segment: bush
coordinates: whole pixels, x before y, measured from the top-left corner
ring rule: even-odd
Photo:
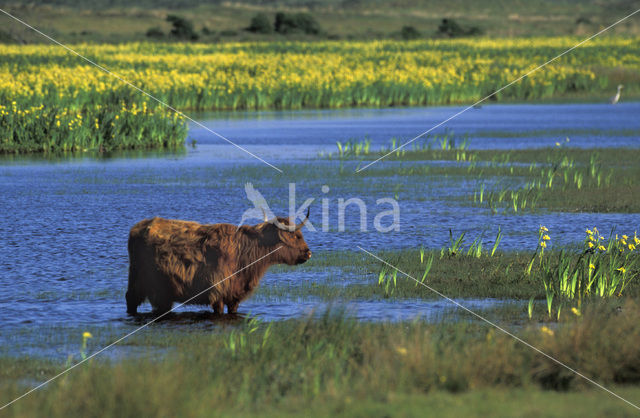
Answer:
[[[317,22],[309,13],[298,13],[294,14],[281,12],[278,12],[275,17],[274,28],[276,32],[283,34],[297,33],[302,32],[302,33],[316,35],[321,33],[320,25]]]
[[[252,18],[250,23],[246,30],[250,32],[264,34],[268,34],[273,32],[273,26],[270,21],[269,17],[263,13],[258,13]]]
[[[445,18],[441,22],[438,28],[438,34],[441,35],[453,38],[455,37],[472,36],[481,35],[482,31],[479,27],[475,26],[469,27],[467,30],[460,25],[454,20]]]
[[[0,30],[0,43],[4,43],[11,44],[16,43],[16,41],[13,36],[9,33],[2,30]]]
[[[165,19],[173,25],[170,33],[173,37],[184,40],[197,40],[198,36],[193,27],[193,23],[187,19],[174,15],[170,15]]]
[[[403,40],[411,40],[420,38],[421,36],[420,32],[415,28],[412,26],[403,26],[400,33]]]
[[[164,34],[162,30],[158,27],[152,27],[148,29],[146,33],[146,36],[152,38],[160,38],[164,37]]]

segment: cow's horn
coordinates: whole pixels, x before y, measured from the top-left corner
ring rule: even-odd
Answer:
[[[260,207],[261,210],[263,214],[264,222],[268,222],[268,218],[266,212],[263,207]]]
[[[308,220],[309,219],[310,211],[310,207],[309,207],[305,218],[300,224],[296,225],[295,230],[298,230],[302,228]]]
[[[272,223],[278,228],[285,231],[293,232],[297,229],[295,225],[286,225],[280,222],[276,216],[272,221],[268,221]]]

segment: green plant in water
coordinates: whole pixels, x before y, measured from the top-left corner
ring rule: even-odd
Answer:
[[[577,254],[564,250],[554,255],[544,256],[548,236],[541,226],[538,248],[527,268],[527,274],[530,274],[536,257],[539,261],[539,268],[534,271],[534,275],[540,278],[543,284],[546,298],[548,314],[551,318],[555,300],[558,318],[563,305],[575,300],[581,307],[582,300],[591,297],[606,298],[620,296],[631,280],[635,279],[639,275],[637,266],[640,255],[638,251],[640,240],[635,232],[633,237],[613,235],[613,230],[608,240],[601,236],[597,228],[587,229],[582,252]]]
[[[81,347],[79,353],[80,358],[84,361],[87,357],[88,340],[94,337],[92,335],[90,332],[86,331],[82,333],[82,342]],[[73,354],[70,354],[67,359],[66,366],[67,367],[71,366],[73,363],[73,358],[74,358]]]

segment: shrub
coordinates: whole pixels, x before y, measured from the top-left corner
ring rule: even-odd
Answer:
[[[264,34],[268,34],[273,32],[273,26],[270,21],[269,17],[263,13],[258,13],[252,18],[250,23],[246,30],[250,32]]]
[[[158,27],[152,27],[148,29],[146,33],[146,36],[152,38],[160,38],[164,37],[164,34],[162,30]]]
[[[320,26],[314,18],[309,13],[299,13],[293,14],[281,12],[278,12],[275,17],[274,28],[276,32],[283,34],[287,34],[300,32],[315,35],[320,34],[321,30]]]
[[[4,43],[11,44],[16,43],[16,39],[9,33],[5,31],[1,30],[0,31],[0,43]]]
[[[456,37],[471,36],[481,35],[482,31],[479,27],[475,26],[465,28],[458,24],[455,20],[446,18],[441,20],[441,22],[438,28],[438,34],[444,36],[450,37],[452,38]]]
[[[415,28],[412,26],[403,26],[400,33],[403,40],[411,40],[420,38],[421,36],[420,32]]]
[[[198,35],[195,31],[192,22],[184,18],[174,15],[168,15],[166,20],[171,23],[173,26],[170,33],[174,37],[183,40],[198,40]]]

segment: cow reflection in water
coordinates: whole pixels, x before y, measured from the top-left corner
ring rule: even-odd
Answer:
[[[175,302],[211,306],[216,314],[222,314],[226,304],[228,313],[236,313],[240,302],[249,297],[270,265],[277,264],[297,265],[306,262],[311,256],[311,252],[302,235],[301,229],[309,218],[308,210],[305,219],[297,225],[284,218],[277,217],[253,226],[244,225],[239,227],[229,224],[200,224],[195,222],[165,219],[157,217],[139,222],[130,231],[128,246],[130,264],[128,289],[126,293],[127,312],[132,315],[137,314],[137,308],[145,299],[149,300],[156,314],[167,313]]]

